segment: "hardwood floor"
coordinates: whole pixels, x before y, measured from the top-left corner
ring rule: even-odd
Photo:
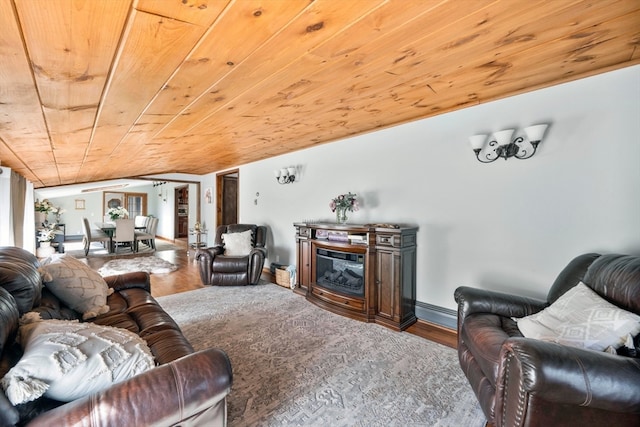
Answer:
[[[174,272],[165,274],[150,274],[152,296],[156,297],[198,289],[204,287],[201,282],[197,263],[195,259],[193,250],[187,253],[187,242],[183,239],[179,239],[172,243],[181,249],[175,250],[165,250],[157,251],[154,255],[178,266],[178,270]],[[108,261],[118,257],[90,257],[83,259],[91,268],[97,270]]]

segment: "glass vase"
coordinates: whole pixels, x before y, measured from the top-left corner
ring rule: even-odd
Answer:
[[[348,218],[346,214],[347,210],[344,208],[337,208],[336,211],[336,220],[337,224],[346,224]]]

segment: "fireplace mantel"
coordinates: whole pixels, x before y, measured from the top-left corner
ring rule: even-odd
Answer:
[[[417,227],[386,224],[344,225],[324,223],[293,223],[296,231],[297,262],[296,291],[306,296],[307,300],[323,308],[344,316],[367,322],[375,322],[396,330],[403,330],[415,322],[416,276],[416,239]],[[342,254],[344,258],[362,261],[363,267],[350,277],[358,277],[363,274],[364,287],[361,293],[326,285],[318,281],[318,270],[325,268],[321,265],[327,262],[322,255],[327,253]],[[320,262],[315,258],[320,253]]]

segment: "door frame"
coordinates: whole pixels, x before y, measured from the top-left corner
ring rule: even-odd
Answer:
[[[155,181],[160,181],[168,183],[175,183],[178,187],[180,184],[189,185],[195,185],[195,194],[197,195],[195,198],[196,207],[195,216],[196,216],[195,221],[200,223],[201,219],[201,187],[202,185],[200,181],[185,180],[160,177],[147,176],[145,177],[129,177],[125,179],[139,180],[152,182]],[[174,232],[172,237],[166,236],[159,236],[168,239],[173,239],[174,243],[176,240],[175,225],[176,215],[174,212]]]
[[[232,175],[237,175],[237,188],[235,200],[236,204],[236,212],[238,212],[239,187],[240,173],[239,169],[226,170],[227,171],[216,174],[216,228],[222,224],[223,200],[224,180],[225,176]],[[237,223],[238,218],[236,218]]]

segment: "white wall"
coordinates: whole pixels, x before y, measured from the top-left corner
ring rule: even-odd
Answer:
[[[350,215],[350,223],[383,222],[406,223],[418,225],[417,300],[454,310],[453,291],[464,284],[543,298],[559,271],[577,254],[592,251],[640,254],[640,65],[359,136],[240,167],[240,222],[266,224],[270,227],[269,260],[295,264],[294,222],[307,219],[335,221],[327,205],[332,197],[350,190],[358,194],[363,209]],[[536,156],[528,160],[500,160],[490,164],[478,163],[468,143],[468,136],[515,127],[521,134],[524,127],[539,123],[551,124]],[[297,164],[302,171],[294,184],[278,185],[271,170]],[[215,221],[213,205],[203,205],[203,220]],[[214,182],[215,174],[209,174],[202,182]]]

